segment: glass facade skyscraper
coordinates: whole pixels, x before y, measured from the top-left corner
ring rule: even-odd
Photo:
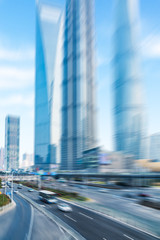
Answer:
[[[93,148],[96,144],[96,121],[95,98],[95,51],[94,24],[94,0],[67,0],[66,4],[64,26],[64,44],[63,49],[64,53],[63,66],[62,93],[62,119],[61,152],[61,170],[68,170],[81,169],[82,165],[82,159],[83,151]]]
[[[139,26],[138,7],[138,0],[116,0],[116,27],[114,35],[115,53],[113,62],[114,66],[114,105],[115,135],[116,151],[122,151],[128,154],[133,155],[133,158],[137,159],[141,158],[141,152],[144,136],[145,138],[144,113],[144,96],[142,84],[142,78],[140,69],[140,65],[138,49],[139,40],[138,39]]]
[[[11,116],[7,116],[5,120],[5,169],[9,171],[13,170],[17,170],[19,166],[19,144],[20,126],[20,118],[18,117]]]
[[[59,95],[60,79],[58,70],[61,61],[60,56],[60,48],[59,44],[60,40],[60,35],[62,24],[62,7],[54,4],[55,1],[48,1],[38,0],[36,3],[36,65],[35,88],[35,165],[44,168],[49,168],[50,164],[54,164],[56,162],[56,158],[55,154],[59,139],[59,106],[60,102],[59,100],[60,96]]]
[[[160,161],[160,133],[154,133],[156,134],[152,134],[150,137],[150,159],[156,160]]]

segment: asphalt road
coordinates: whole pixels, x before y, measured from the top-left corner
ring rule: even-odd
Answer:
[[[29,203],[22,198],[16,194],[14,194],[14,200],[16,203],[16,207],[9,211],[0,215],[0,240],[45,240],[43,239],[50,240],[64,240],[63,233],[59,227],[48,219],[48,218],[41,213],[37,210],[32,207]]]
[[[45,208],[50,212],[56,215],[57,216],[73,228],[78,232],[85,238],[88,240],[128,240],[126,239],[135,240],[149,240],[158,239],[147,234],[141,232],[130,227],[107,218],[101,215],[97,214],[93,212],[77,206],[72,205],[73,212],[69,213],[64,213],[58,210],[56,204],[52,204],[52,205],[41,202],[38,198],[38,194],[35,190],[35,192],[28,192],[28,188],[26,187],[21,188],[19,191]]]
[[[75,191],[80,193],[80,195],[90,198],[94,199],[96,204],[92,204],[95,208],[100,206],[102,208],[106,210],[110,210],[120,218],[126,217],[127,218],[131,219],[131,222],[138,226],[139,225],[146,229],[146,225],[150,230],[150,231],[159,233],[160,235],[160,217],[159,210],[154,209],[140,205],[136,196],[140,193],[145,193],[158,196],[158,193],[160,196],[160,190],[152,189],[136,189],[117,190],[109,189],[104,193],[100,192],[100,188],[91,187],[83,188],[82,189],[77,186],[79,185],[74,185],[74,187],[69,187],[70,188]],[[130,198],[124,197],[128,194],[132,194],[134,198]],[[61,184],[57,184],[63,188],[65,188],[64,184],[59,185]],[[68,185],[67,188],[68,189]]]
[[[25,201],[17,196],[16,197],[15,195],[14,200],[16,203],[16,207],[13,209],[5,213],[0,215],[0,239],[7,240],[11,240],[15,239],[18,240],[27,239],[30,225],[31,213],[31,208],[29,204]]]

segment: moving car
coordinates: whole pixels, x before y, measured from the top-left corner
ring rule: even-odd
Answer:
[[[97,190],[102,193],[106,193],[107,191],[107,189],[106,189],[100,188],[102,189]]]
[[[143,198],[151,198],[151,195],[144,193],[140,193],[139,192],[138,197]]]
[[[72,209],[69,205],[64,203],[60,203],[59,205],[58,203],[58,209],[64,212],[71,212],[72,210]]]
[[[31,188],[27,190],[29,191],[27,192],[33,192],[35,190]]]
[[[15,188],[14,193],[17,193],[19,191],[16,189]]]
[[[19,184],[17,188],[20,189],[22,189],[22,184]]]

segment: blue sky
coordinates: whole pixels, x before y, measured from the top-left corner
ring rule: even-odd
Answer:
[[[34,141],[34,73],[35,39],[35,0],[0,0],[0,146],[4,146],[5,117],[8,113],[21,116],[21,133],[20,142],[21,154],[25,152],[32,153]],[[98,109],[98,133],[99,143],[107,149],[113,149],[113,136],[112,95],[112,91],[113,71],[112,67],[113,45],[112,36],[114,28],[114,8],[113,6],[114,0],[95,0],[96,12],[95,20],[96,26],[97,79],[98,87],[97,91]],[[140,47],[142,63],[141,64],[142,75],[145,92],[148,128],[148,135],[160,131],[160,77],[160,13],[159,15],[160,4],[160,0],[139,0],[141,26]]]

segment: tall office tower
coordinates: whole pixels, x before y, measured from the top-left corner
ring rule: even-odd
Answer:
[[[7,116],[5,120],[5,169],[9,171],[18,169],[19,165],[19,144],[20,126],[20,119],[19,117],[11,116]]]
[[[157,160],[159,160],[160,162],[160,133],[154,133],[156,134],[152,134],[150,137],[150,158],[156,161]]]
[[[139,40],[138,39],[139,24],[138,11],[138,0],[116,0],[116,27],[114,37],[115,48],[114,62],[113,60],[114,68],[114,105],[115,135],[115,139],[116,151],[122,151],[133,156],[134,159],[142,158],[141,153],[142,145],[144,142],[145,137],[144,114],[144,97],[142,83],[142,78],[140,70],[140,65],[138,49]]]
[[[61,128],[62,132],[61,139],[61,170],[69,170],[80,169],[82,165],[82,161],[83,151],[93,148],[96,143],[95,102],[95,58],[94,19],[94,0],[67,0],[66,5],[64,27],[64,51],[63,68],[62,91],[62,126]]]
[[[59,134],[60,128],[59,124],[60,118],[60,80],[61,76],[60,67],[62,61],[61,56],[60,44],[62,44],[61,36],[62,34],[62,13],[63,7],[54,4],[54,0],[50,1],[38,0],[36,4],[36,65],[35,88],[35,166],[38,168],[48,169],[56,162],[57,154],[55,158],[55,153],[59,143],[60,133]]]
[[[0,150],[0,169],[4,169],[4,165],[5,155],[5,151],[3,147],[1,147]]]

